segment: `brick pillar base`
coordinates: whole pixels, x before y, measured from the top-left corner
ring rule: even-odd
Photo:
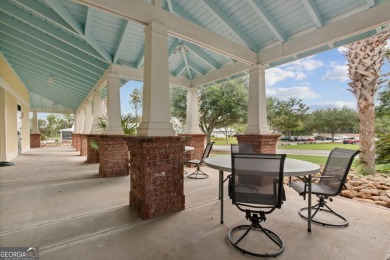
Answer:
[[[186,137],[185,145],[194,147],[194,150],[186,152],[186,160],[196,159],[200,160],[202,156],[205,148],[205,143],[206,135],[204,134],[179,134],[179,136]]]
[[[37,134],[30,134],[30,148],[40,148],[41,146],[41,134],[39,133]]]
[[[87,135],[83,134],[79,135],[81,136],[80,141],[81,142],[80,147],[80,155],[83,156],[87,156],[88,148],[89,144],[88,146],[88,140]]]
[[[89,164],[95,163],[99,163],[99,151],[97,151],[91,147],[90,143],[93,141],[95,141],[99,146],[99,139],[100,135],[87,135],[87,161],[85,161]]]
[[[72,132],[72,147],[75,148],[76,148],[76,144],[75,146],[76,142],[76,134],[73,134]]]
[[[102,177],[112,177],[129,175],[129,164],[128,149],[126,141],[122,135],[101,135],[99,139],[99,161],[100,159],[99,175]]]
[[[75,139],[76,141],[76,151],[81,151],[81,134],[77,134]]]
[[[248,143],[252,144],[255,152],[260,153],[266,153],[275,154],[276,152],[276,145],[278,138],[282,135],[236,135],[239,144],[240,143]]]
[[[143,220],[172,213],[181,210],[185,209],[185,202],[183,172],[185,138],[177,136],[173,137],[128,137],[127,142],[130,153],[130,170],[131,174],[130,187],[130,206]]]

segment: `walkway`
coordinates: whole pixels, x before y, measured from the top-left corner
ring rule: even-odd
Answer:
[[[98,164],[88,165],[84,163],[86,158],[80,156],[72,148],[39,148],[17,158],[14,166],[0,168],[0,246],[39,246],[42,259],[162,259],[252,259],[235,250],[227,241],[227,232],[232,227],[246,222],[244,214],[238,211],[226,197],[225,224],[219,224],[220,208],[218,198],[217,171],[205,167],[211,178],[204,180],[185,179],[186,210],[147,221],[140,220],[128,207],[129,176],[103,179],[98,177]],[[347,228],[337,229],[313,225],[311,234],[306,232],[306,222],[299,218],[296,210],[306,204],[292,189],[286,188],[287,201],[280,210],[276,210],[268,218],[264,225],[283,237],[287,248],[277,259],[320,259],[382,260],[390,258],[390,245],[387,240],[390,229],[390,210],[350,201],[342,198],[335,198],[332,207],[348,216],[351,225]]]

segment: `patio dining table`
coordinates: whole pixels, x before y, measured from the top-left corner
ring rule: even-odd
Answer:
[[[284,176],[304,176],[308,184],[308,232],[311,232],[311,175],[318,173],[320,170],[320,166],[316,164],[300,160],[294,159],[286,158],[284,165]],[[231,172],[231,156],[216,156],[212,157],[206,158],[204,162],[208,167],[213,168],[219,170],[219,197],[221,201],[221,224],[223,224],[223,190],[224,176],[224,172]]]

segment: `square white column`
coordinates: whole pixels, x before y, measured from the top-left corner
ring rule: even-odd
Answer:
[[[102,105],[101,97],[101,93],[102,92],[98,91],[94,93],[92,103],[92,115],[93,113],[92,127],[91,134],[100,134],[102,133],[102,129],[97,128],[97,124],[99,120],[99,118],[103,116]]]
[[[170,110],[169,87],[168,48],[168,31],[166,27],[155,22],[151,22],[148,26],[145,27],[144,68],[143,106],[142,121],[137,130],[137,136],[175,136],[175,132],[172,123],[170,123]]]
[[[38,127],[38,123],[37,112],[35,111],[33,112],[32,123],[32,129],[31,133],[34,134],[39,134],[40,132]]]
[[[92,103],[91,101],[87,101],[85,105],[85,114],[84,129],[83,133],[86,134],[90,134],[92,129],[92,121],[93,117],[92,112]]]
[[[203,134],[199,126],[199,114],[198,109],[199,111],[198,92],[198,88],[192,87],[187,89],[187,107],[186,122],[185,129],[183,133],[186,134]]]
[[[106,134],[111,135],[123,135],[124,133],[123,129],[121,125],[121,119],[120,96],[120,80],[119,75],[115,74],[109,74],[107,81],[107,121]]]
[[[248,112],[248,125],[245,131],[245,134],[253,134],[257,135],[262,134],[270,134],[270,130],[267,121],[266,95],[265,84],[265,69],[263,65],[256,65],[251,67],[249,71],[249,89]]]
[[[83,105],[80,110],[79,113],[78,131],[79,134],[83,134],[84,133],[85,119],[85,106]]]

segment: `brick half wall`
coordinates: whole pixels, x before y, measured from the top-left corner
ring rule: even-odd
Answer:
[[[129,164],[128,147],[124,136],[120,135],[101,135],[99,139],[99,161],[100,159],[99,175],[102,177],[112,177],[129,175]]]
[[[41,146],[41,135],[40,133],[38,134],[30,134],[30,148],[40,148]]]
[[[186,137],[128,137],[127,142],[130,153],[130,207],[143,219],[149,219],[155,217],[164,215],[184,209],[185,205],[184,185],[183,174],[183,166],[185,153],[184,149]]]
[[[252,144],[255,152],[260,153],[264,153],[275,154],[276,152],[276,145],[277,141],[280,136],[281,135],[236,135],[239,144],[240,143],[248,143]]]

